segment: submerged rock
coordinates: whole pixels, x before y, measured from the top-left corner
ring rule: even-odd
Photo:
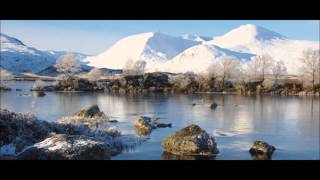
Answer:
[[[267,143],[263,141],[255,141],[253,145],[250,149],[249,151],[251,155],[254,160],[270,160],[272,157],[273,152],[277,149],[274,146],[270,145]]]
[[[137,134],[140,135],[145,135],[150,134],[152,130],[158,128],[163,128],[170,127],[173,125],[170,123],[167,124],[163,123],[158,123],[156,118],[152,118],[143,116],[140,116],[135,120],[134,124],[136,131]]]
[[[118,123],[118,121],[116,120],[110,120],[107,122],[114,123]]]
[[[57,134],[48,138],[41,142],[35,144],[27,148],[17,156],[17,159],[26,160],[95,160],[110,159],[110,152],[108,148],[104,142],[88,137],[80,135],[73,135]]]
[[[33,91],[32,94],[33,96],[38,97],[42,97],[46,95],[44,92],[40,91]]]
[[[199,127],[199,126],[193,124],[180,130],[171,135],[170,135],[161,142],[161,144],[165,152],[168,152],[177,155],[214,155],[218,153],[219,152],[214,138],[212,137],[206,132]]]
[[[169,123],[167,124],[163,123],[157,123],[156,126],[158,128],[163,128],[170,127],[171,129],[172,125],[173,124]]]
[[[3,85],[0,85],[0,91],[11,91],[11,88],[7,87]]]
[[[218,105],[216,102],[211,102],[208,104],[209,108],[214,109],[216,109]]]

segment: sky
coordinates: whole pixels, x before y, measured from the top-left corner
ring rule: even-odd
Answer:
[[[253,24],[264,27],[275,32],[282,34],[290,39],[319,41],[319,27],[320,25],[318,20],[1,20],[1,33],[17,38],[27,45],[42,50],[56,50],[80,52],[90,55],[95,55],[100,53],[109,48],[120,39],[130,35],[147,32],[158,32],[176,36],[184,34],[194,34],[211,37],[222,35],[233,29],[245,24]]]

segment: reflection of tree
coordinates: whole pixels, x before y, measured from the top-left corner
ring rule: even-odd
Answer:
[[[193,155],[178,155],[172,154],[168,152],[165,152],[165,150],[162,154],[162,160],[215,160],[216,156],[209,156]]]

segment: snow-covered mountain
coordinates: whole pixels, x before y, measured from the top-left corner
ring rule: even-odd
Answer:
[[[309,48],[314,49],[319,49],[319,42],[317,41],[291,40],[286,37],[282,35],[262,27],[250,24],[246,24],[234,29],[222,36],[216,37],[208,43],[239,52],[243,52],[255,54],[261,54],[266,53],[273,57],[277,61],[283,60],[287,68],[289,74],[299,74],[299,69],[302,65],[299,60],[301,57],[303,51]]]
[[[114,45],[109,49],[99,55],[86,58],[86,60],[90,62],[89,65],[101,68],[122,69],[126,63],[130,59],[134,61],[141,60],[146,61],[147,65],[147,69],[158,66],[166,62],[174,57],[186,49],[192,46],[199,44],[199,42],[188,40],[159,33],[150,32],[129,36],[124,38],[120,40]]]
[[[180,38],[188,40],[190,40],[198,42],[204,42],[209,41],[213,39],[212,37],[208,37],[196,35],[194,35],[184,34],[180,36]]]
[[[117,69],[122,69],[128,60],[136,61],[143,60],[147,62],[147,71],[164,71],[176,73],[192,71],[196,73],[205,71],[208,66],[217,60],[227,56],[233,56],[241,60],[244,64],[249,61],[256,55],[267,53],[277,61],[284,61],[289,74],[299,74],[299,69],[302,65],[299,60],[303,51],[309,48],[319,50],[319,41],[292,40],[280,34],[259,26],[248,24],[234,29],[221,36],[212,38],[196,35],[183,35],[178,37],[152,32],[145,33],[128,36],[120,40],[107,50],[95,56],[87,56],[79,53],[75,53],[82,63],[100,68]],[[41,51],[27,46],[17,39],[1,34],[1,60],[0,67],[15,72],[53,72],[52,66],[60,56],[66,52],[50,51]]]
[[[186,72],[191,71],[195,73],[200,73],[205,72],[211,64],[219,61],[224,57],[228,56],[232,56],[237,58],[243,62],[249,61],[252,57],[256,56],[254,54],[244,53],[232,51],[227,49],[221,48],[217,46],[208,44],[201,44],[192,47],[186,50],[171,60],[162,65],[151,70],[152,71],[160,71],[178,73],[182,73]]]
[[[29,47],[17,39],[1,33],[0,36],[0,50],[1,48],[0,55],[0,66],[5,69],[9,71],[18,73],[25,72],[34,72],[36,73],[45,69],[55,64],[57,59],[67,52],[61,51],[42,51],[35,48]],[[81,64],[87,64],[83,60],[86,56],[86,55],[79,53],[74,53],[77,59],[83,63]]]

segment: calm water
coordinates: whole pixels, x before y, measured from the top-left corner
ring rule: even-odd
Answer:
[[[320,114],[319,97],[291,97],[269,96],[252,96],[252,97],[232,95],[195,95],[191,96],[185,95],[149,95],[147,96],[113,95],[106,93],[68,93],[48,92],[46,96],[42,97],[34,97],[29,90],[32,86],[34,82],[8,82],[8,86],[14,88],[12,92],[1,92],[1,107],[14,111],[21,112],[32,112],[40,119],[50,121],[57,120],[63,116],[70,115],[79,110],[93,104],[98,104],[101,109],[110,117],[119,121],[116,125],[124,133],[134,134],[133,122],[138,115],[150,116],[154,116],[158,117],[160,122],[173,124],[172,128],[157,129],[152,132],[148,141],[138,146],[133,151],[125,152],[112,159],[169,159],[173,157],[163,155],[160,143],[167,135],[192,123],[198,124],[202,128],[215,137],[220,151],[216,158],[217,160],[232,159],[252,159],[248,151],[253,141],[258,139],[266,141],[273,145],[277,148],[272,159],[302,159],[319,160],[320,156],[319,141],[320,143],[319,124]],[[205,104],[210,100],[216,101],[219,105],[216,110],[211,110]],[[15,88],[21,88],[23,91],[15,91]],[[221,133],[228,135],[221,137]],[[196,106],[191,105],[196,102]]]

